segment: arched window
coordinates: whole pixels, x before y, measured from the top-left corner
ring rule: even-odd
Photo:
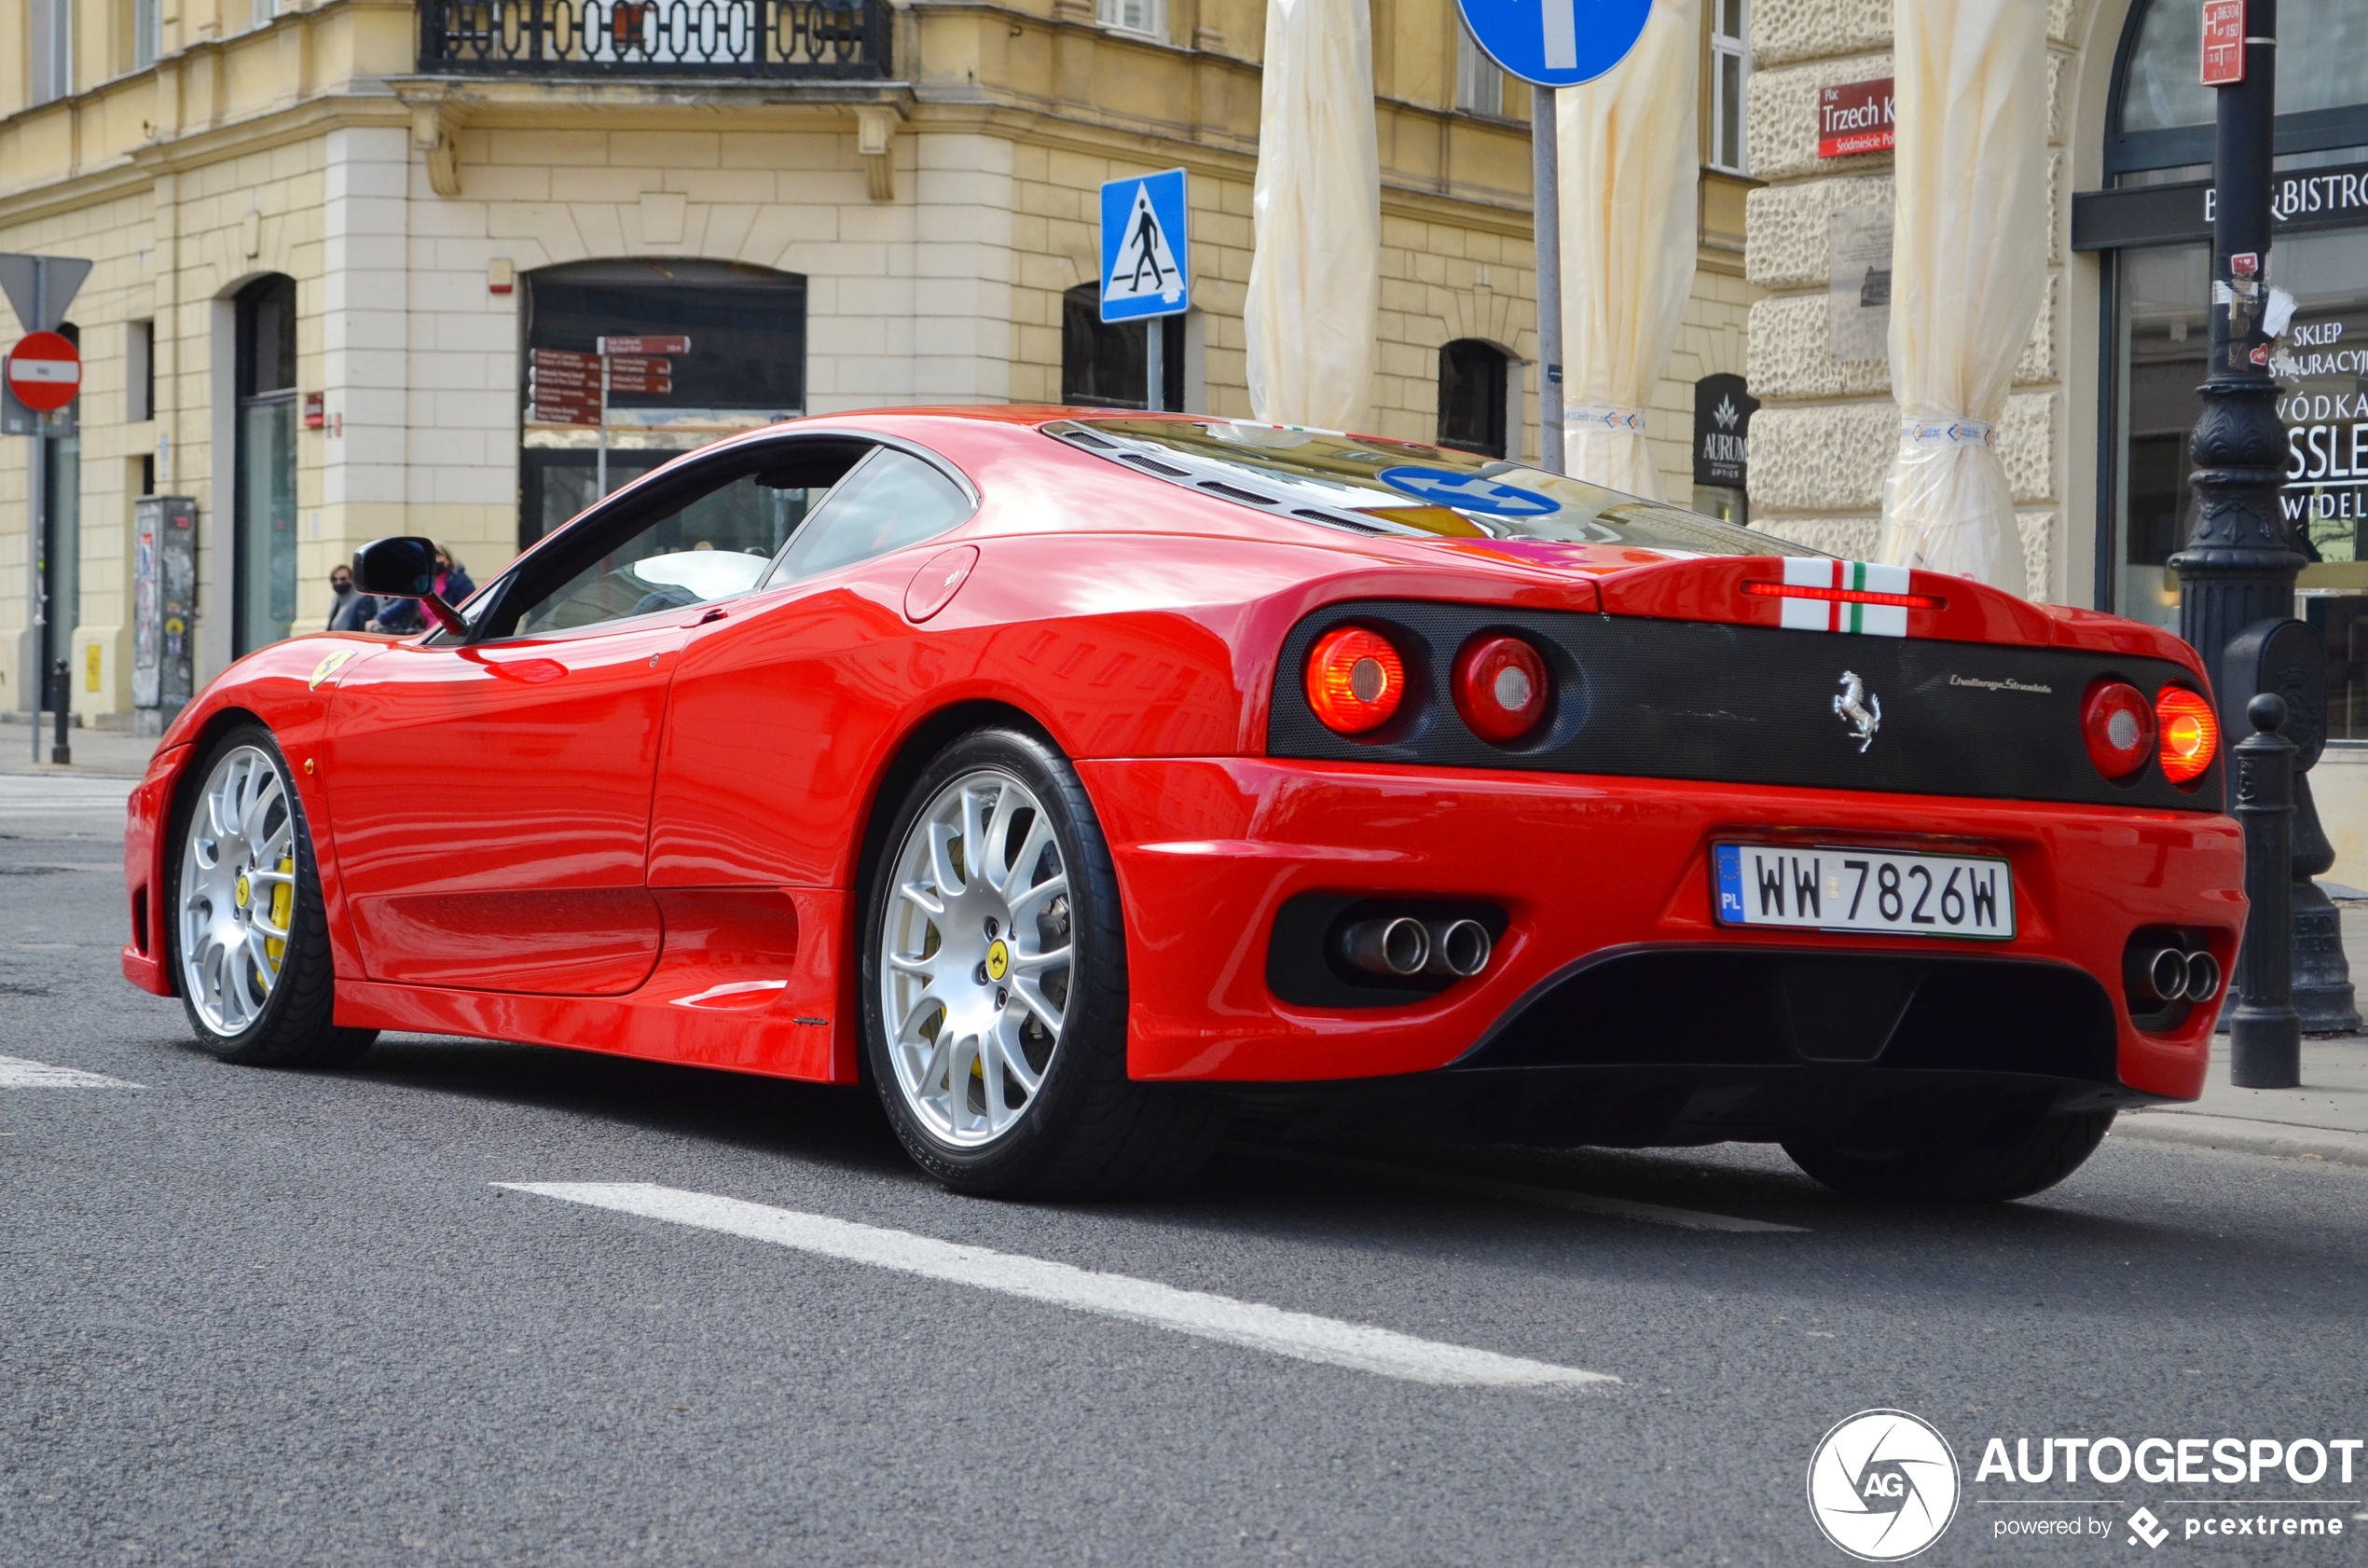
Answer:
[[[2108,184],[2153,183],[2210,173],[2216,93],[2200,80],[2201,0],[2141,0],[2125,32],[2115,71],[2105,160]],[[2351,163],[2368,147],[2368,12],[2355,0],[2280,0],[2278,32],[2281,41],[2277,65],[2277,148],[2282,165],[2299,155],[2335,153],[2314,162]]]
[[[1071,405],[1141,409],[1147,407],[1147,334],[1151,323],[1163,330],[1163,410],[1182,411],[1186,397],[1187,318],[1182,313],[1155,319],[1153,323],[1106,323],[1101,320],[1098,283],[1084,283],[1064,291],[1062,328],[1062,403]]]
[[[295,280],[275,274],[249,284],[237,298],[234,561],[234,653],[241,654],[289,636],[296,614],[297,563],[296,491],[297,293]]]
[[[1485,341],[1461,338],[1445,344],[1439,351],[1437,439],[1439,445],[1498,458],[1508,456],[1508,373],[1510,357]]]

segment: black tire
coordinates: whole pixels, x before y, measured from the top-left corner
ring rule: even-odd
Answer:
[[[347,1066],[366,1051],[378,1036],[375,1029],[339,1027],[333,1021],[335,992],[333,962],[312,839],[291,769],[268,727],[253,722],[226,732],[214,740],[193,768],[176,804],[166,864],[165,961],[200,1046],[227,1063],[282,1067],[322,1069]],[[198,1005],[183,964],[182,886],[187,840],[217,766],[243,747],[261,752],[277,771],[291,825],[293,895],[284,951],[268,997],[245,1025],[227,1034],[208,1020]]]
[[[1785,1141],[1783,1149],[1804,1172],[1823,1185],[1848,1196],[1921,1204],[1979,1204],[2006,1202],[2029,1196],[2056,1185],[2080,1167],[2100,1144],[2116,1114],[2109,1111],[2043,1118],[2017,1142],[2001,1148],[1916,1149],[1870,1153],[1829,1145]]]
[[[867,1067],[898,1138],[921,1169],[955,1190],[983,1196],[1114,1198],[1170,1190],[1199,1169],[1222,1135],[1226,1108],[1216,1096],[1191,1087],[1137,1083],[1126,1072],[1127,972],[1120,898],[1110,853],[1075,769],[1043,739],[1013,729],[991,728],[960,736],[936,756],[908,791],[871,857],[860,930],[860,1006]],[[882,985],[883,939],[902,849],[929,803],[958,779],[988,768],[1013,774],[1041,803],[1068,880],[1067,934],[1072,953],[1061,1030],[1038,1088],[1013,1125],[983,1146],[962,1146],[938,1135],[907,1102],[891,1053]]]

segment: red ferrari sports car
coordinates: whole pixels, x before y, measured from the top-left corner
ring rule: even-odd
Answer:
[[[1419,444],[1189,416],[957,408],[793,420],[691,453],[587,509],[458,608],[435,600],[426,541],[381,540],[354,558],[363,591],[421,598],[441,628],[413,639],[310,635],[244,657],[178,716],[130,805],[128,978],[184,1001],[199,1039],[228,1060],[299,1066],[346,1062],[386,1028],[500,1038],[836,1083],[871,1081],[913,1158],[957,1189],[1029,1193],[1140,1191],[1191,1170],[1234,1111],[1490,1141],[1639,1147],[1772,1139],[1838,1190],[1936,1200],[2003,1200],[2058,1181],[2093,1150],[2119,1107],[2195,1096],[2245,906],[2209,686],[2193,652],[2166,633],[2106,615],[2028,603],[1962,579],[1853,562],[1532,468]]]

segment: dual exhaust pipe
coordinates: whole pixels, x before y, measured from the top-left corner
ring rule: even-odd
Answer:
[[[1472,918],[1425,921],[1408,915],[1370,919],[1352,924],[1340,933],[1340,953],[1351,966],[1370,973],[1402,979],[1426,975],[1452,980],[1476,977],[1487,967],[1493,953],[1493,940],[1486,927]]]
[[[2219,994],[2223,981],[2221,967],[2209,952],[2165,947],[2155,949],[2141,948],[2131,953],[2126,970],[2126,983],[2133,1000],[2160,1006],[2181,1001],[2198,1003],[2210,1001]]]

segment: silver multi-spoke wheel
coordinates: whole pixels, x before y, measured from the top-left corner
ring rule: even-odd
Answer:
[[[278,983],[294,925],[297,825],[278,761],[255,745],[239,745],[221,755],[205,781],[188,824],[183,852],[176,915],[182,987],[193,1010],[207,1029],[225,1038],[242,1034],[255,1024]]]
[[[1059,1042],[1072,990],[1073,954],[1068,870],[1051,821],[1037,796],[1013,773],[983,767],[948,783],[929,801],[896,850],[879,956],[882,1017],[897,1085],[905,1105],[933,1137],[957,1147],[975,1148],[993,1142],[1017,1124],[1035,1102]]]

